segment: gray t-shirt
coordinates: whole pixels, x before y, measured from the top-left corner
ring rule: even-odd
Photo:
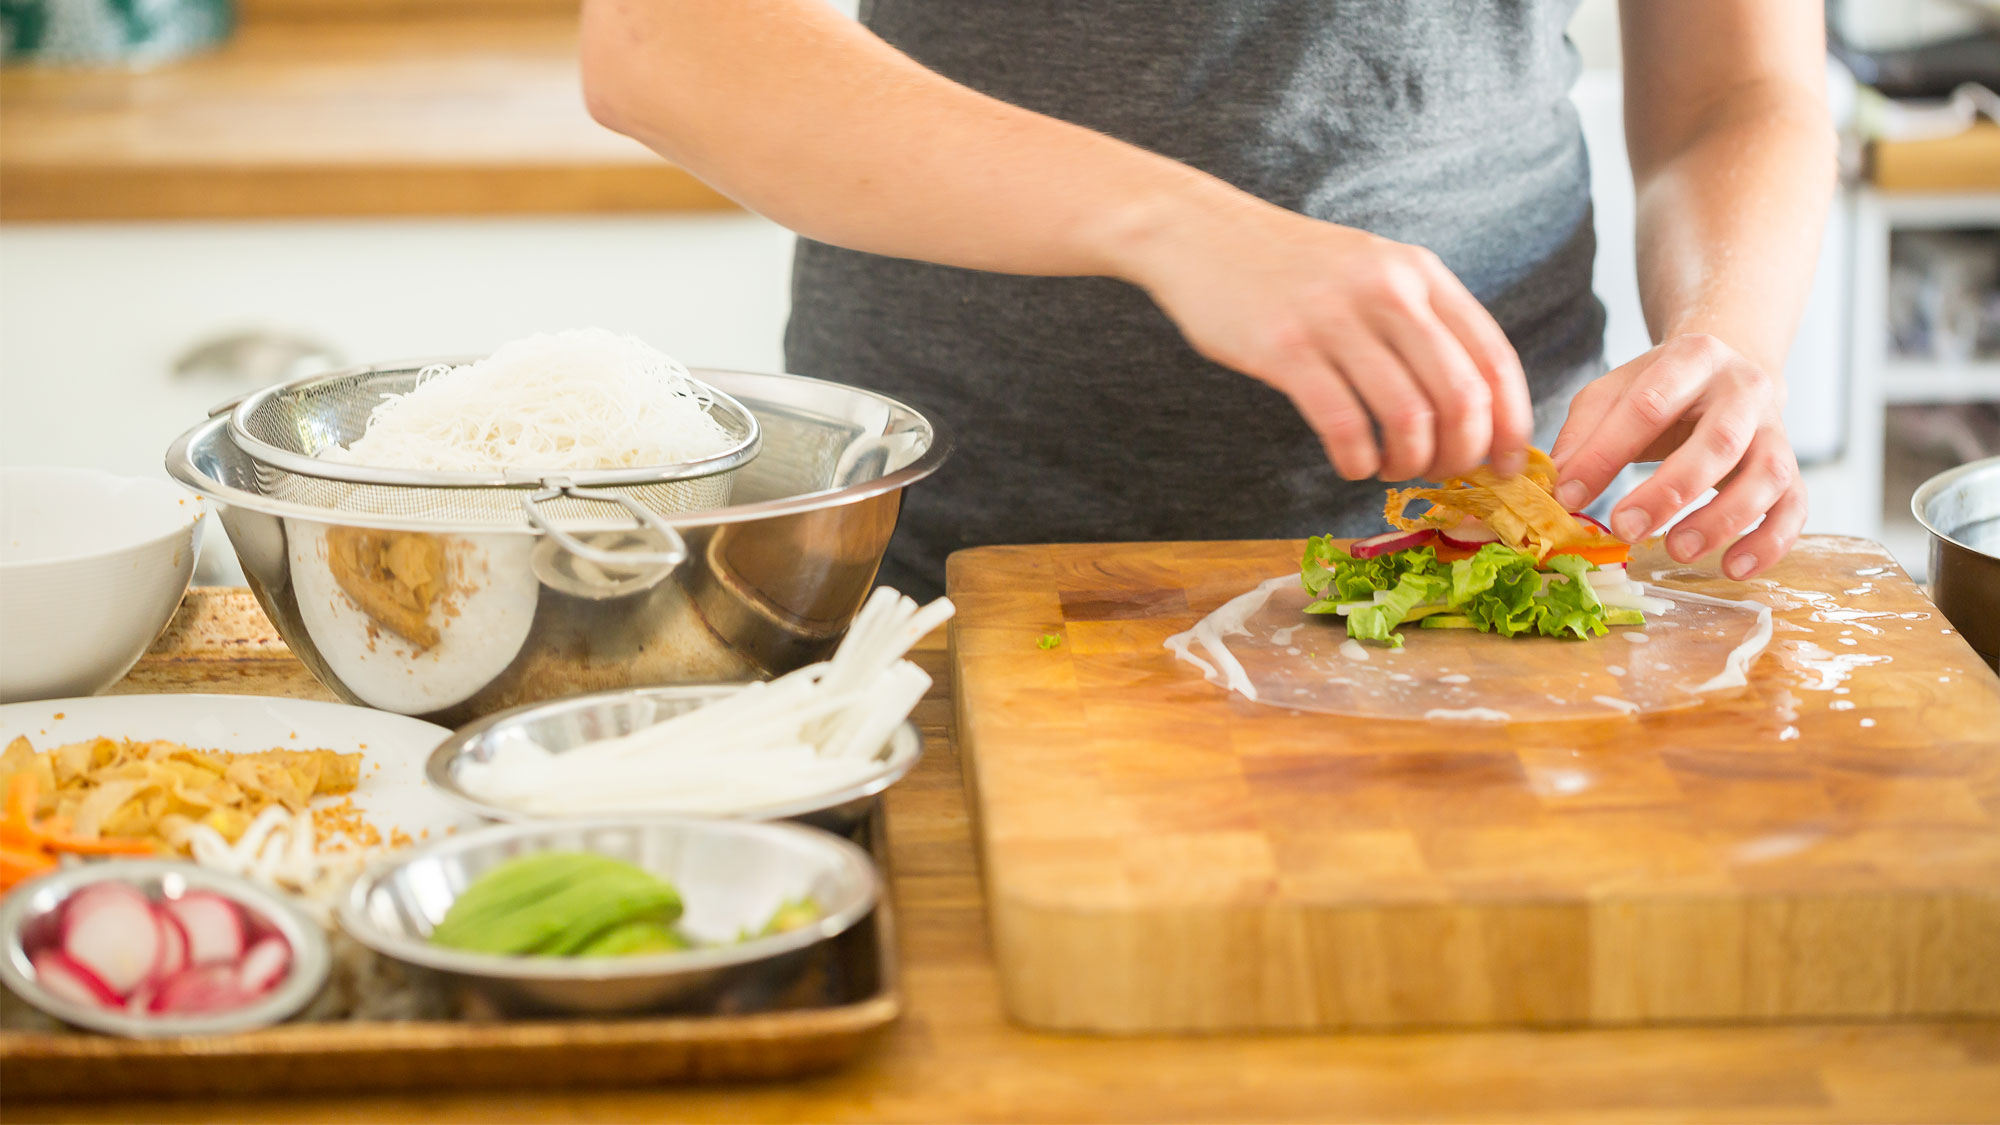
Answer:
[[[1598,369],[1604,316],[1590,289],[1593,250],[1585,144],[1567,93],[1579,66],[1564,33],[1574,0],[863,0],[862,20],[879,35],[935,71],[1003,100],[1095,129],[1197,167],[1283,207],[1435,250],[1495,316],[1523,357],[1544,434],[1578,384]],[[1003,542],[1248,538],[1379,531],[1382,485],[1340,481],[1314,436],[1280,393],[1199,357],[1144,292],[1115,279],[1000,276],[799,242],[786,347],[788,370],[884,391],[934,415],[956,435],[957,453],[934,478],[913,486],[880,579],[922,598],[941,592],[945,556],[963,547]]]

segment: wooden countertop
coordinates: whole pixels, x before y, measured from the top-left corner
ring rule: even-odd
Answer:
[[[727,1120],[884,1121],[1288,1120],[1777,1121],[1993,1120],[2000,1112],[2000,1022],[1885,1023],[1580,1031],[1104,1038],[1032,1034],[1007,1024],[1001,1011],[952,723],[950,665],[941,635],[926,642],[916,655],[938,682],[917,712],[928,750],[917,771],[889,793],[890,835],[904,956],[905,1017],[873,1052],[842,1071],[798,1082],[664,1089],[92,1104],[7,1103],[9,1119],[60,1121],[232,1121],[267,1122]],[[115,691],[216,691],[328,697],[278,642],[245,591],[196,591],[156,648]]]
[[[251,21],[220,51],[142,72],[10,67],[0,76],[0,221],[639,212],[722,209],[734,206],[685,172],[591,121],[583,105],[577,76],[575,19],[532,15]]]

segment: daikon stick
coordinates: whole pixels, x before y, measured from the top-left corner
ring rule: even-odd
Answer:
[[[627,733],[555,753],[524,740],[499,746],[487,761],[464,761],[459,782],[482,799],[531,812],[571,814],[648,810],[731,812],[762,808],[844,788],[877,774],[896,727],[903,723],[931,685],[930,676],[904,658],[912,646],[953,615],[947,598],[920,608],[912,600],[884,587],[869,597],[831,658],[766,682],[749,684],[701,707]]]

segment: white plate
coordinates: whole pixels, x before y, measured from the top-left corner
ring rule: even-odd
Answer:
[[[191,694],[165,694],[79,698],[0,705],[0,748],[17,736],[26,736],[38,751],[95,737],[177,741],[197,748],[239,752],[273,749],[326,749],[364,754],[360,780],[352,795],[354,803],[387,840],[395,828],[414,838],[481,823],[438,794],[426,781],[423,768],[430,752],[453,733],[448,729],[405,716],[342,704],[255,696]]]

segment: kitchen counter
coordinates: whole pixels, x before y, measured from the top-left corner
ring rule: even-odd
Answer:
[[[218,52],[145,71],[10,67],[0,77],[0,221],[663,212],[731,208],[728,200],[636,143],[595,125],[583,107],[577,74],[574,16],[251,20]]]
[[[927,640],[915,655],[937,681],[917,713],[928,751],[915,772],[887,795],[895,893],[900,914],[906,1015],[875,1051],[837,1073],[795,1082],[644,1090],[409,1094],[312,1099],[7,1105],[11,1118],[57,1121],[313,1121],[888,1120],[895,1121],[1288,1119],[1638,1121],[1992,1119],[2000,1102],[2000,1022],[1961,1022],[1520,1032],[1106,1038],[1033,1034],[1008,1025],[1001,1010],[952,723],[950,666],[942,633]],[[219,691],[329,698],[275,637],[245,591],[196,590],[160,642],[116,691]]]

